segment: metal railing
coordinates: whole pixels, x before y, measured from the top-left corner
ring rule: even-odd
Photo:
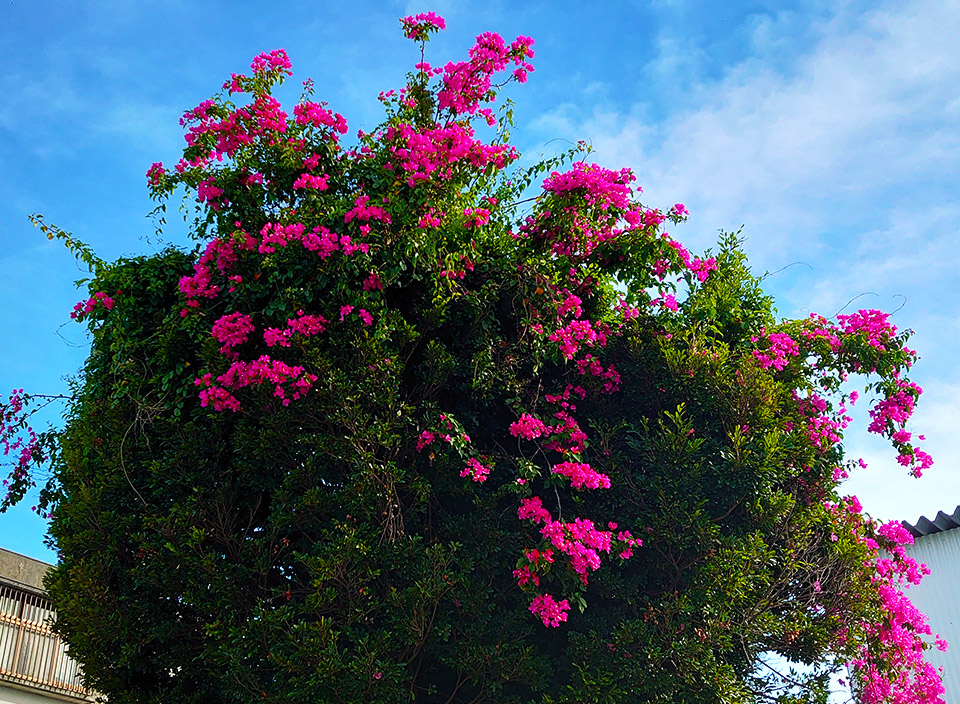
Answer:
[[[0,682],[7,682],[85,700],[93,694],[82,685],[79,664],[67,655],[66,645],[49,627],[56,614],[44,596],[8,585],[0,583]]]

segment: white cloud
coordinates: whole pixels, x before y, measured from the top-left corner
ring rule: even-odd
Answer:
[[[940,509],[950,514],[960,502],[960,436],[956,433],[960,424],[960,408],[956,401],[960,392],[960,385],[943,379],[927,385],[910,425],[912,430],[926,438],[918,444],[934,457],[935,464],[919,479],[912,478],[895,460],[895,454],[891,447],[879,438],[865,438],[861,433],[858,440],[847,448],[851,457],[864,457],[868,465],[867,469],[856,472],[844,488],[846,493],[856,494],[861,498],[867,511],[877,518],[916,521],[922,514],[932,519]]]
[[[839,201],[870,196],[875,191],[903,185],[912,176],[937,170],[938,165],[955,173],[958,130],[949,113],[956,110],[960,73],[960,45],[952,40],[960,34],[960,15],[947,4],[925,3],[922,9],[916,6],[866,15],[854,33],[841,32],[828,23],[817,41],[784,72],[771,71],[769,61],[752,58],[730,68],[720,80],[703,85],[700,104],[651,127],[636,116],[649,112],[639,105],[631,114],[620,114],[600,106],[587,115],[568,104],[540,121],[540,128],[569,126],[568,136],[588,136],[597,149],[599,160],[612,164],[631,162],[650,194],[665,202],[685,197],[692,204],[696,221],[711,230],[715,226],[734,227],[747,220],[753,230],[775,224],[788,226],[768,233],[755,249],[767,260],[783,249],[808,249],[810,242],[797,245],[798,235],[813,226],[826,227],[834,217],[844,222],[844,213],[810,212],[810,200]],[[789,32],[790,24],[757,25],[758,44],[768,49],[778,41],[772,32]],[[651,75],[671,64],[661,43]],[[679,61],[689,61],[688,48],[678,45]]]

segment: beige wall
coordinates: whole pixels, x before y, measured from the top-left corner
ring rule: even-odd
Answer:
[[[43,591],[43,577],[52,566],[44,562],[0,548],[0,580],[12,585],[34,591]]]

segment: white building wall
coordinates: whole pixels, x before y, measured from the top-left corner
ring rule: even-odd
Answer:
[[[80,700],[74,699],[60,698],[48,693],[39,692],[35,690],[30,690],[18,688],[0,683],[0,704],[63,704],[66,702],[77,702]]]
[[[928,616],[930,626],[934,634],[939,634],[951,645],[945,653],[934,649],[927,651],[928,660],[943,670],[943,679],[946,691],[945,700],[947,704],[960,704],[960,528],[915,537],[914,546],[906,546],[907,553],[919,563],[928,565],[931,571],[918,586],[912,586],[905,593],[919,609]]]
[[[57,702],[72,702],[76,704],[93,701],[93,697],[87,695],[80,684],[77,664],[67,656],[63,642],[50,631],[49,622],[54,613],[43,594],[43,578],[52,565],[0,548],[0,704],[51,704]]]

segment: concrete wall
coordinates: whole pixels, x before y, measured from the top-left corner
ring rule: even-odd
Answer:
[[[0,580],[17,587],[24,588],[30,591],[43,592],[43,577],[52,566],[44,562],[0,548]]]
[[[55,695],[42,693],[35,690],[29,690],[13,687],[0,682],[0,704],[63,704],[66,702],[79,702],[88,700],[81,700],[55,697]]]

